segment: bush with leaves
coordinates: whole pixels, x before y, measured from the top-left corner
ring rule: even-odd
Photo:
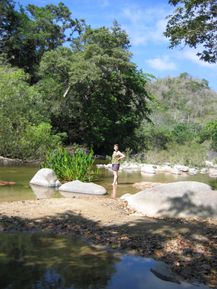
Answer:
[[[208,143],[200,144],[193,141],[189,141],[188,143],[181,145],[176,143],[172,143],[168,144],[167,148],[163,150],[155,150],[147,151],[145,154],[145,161],[149,163],[158,164],[162,164],[166,162],[168,162],[172,164],[183,164],[183,165],[200,167],[204,166],[205,161],[207,157],[209,144]]]
[[[77,148],[73,154],[71,154],[64,148],[60,147],[56,149],[49,152],[44,162],[41,167],[45,167],[50,168],[54,170],[60,180],[67,181],[77,180],[84,181],[91,181],[96,178],[97,174],[97,170],[94,170],[93,166],[94,164],[94,157],[92,149],[88,154],[80,148]]]
[[[211,148],[216,151],[217,151],[217,120],[213,120],[215,121],[208,122],[205,126],[201,133],[201,140],[202,142],[208,139],[209,140],[211,141]]]
[[[53,147],[60,143],[61,135],[55,135],[52,131],[41,95],[36,91],[35,87],[28,85],[28,75],[25,74],[23,70],[4,65],[0,65],[0,155],[7,157],[26,159],[42,159],[47,150],[50,146]]]

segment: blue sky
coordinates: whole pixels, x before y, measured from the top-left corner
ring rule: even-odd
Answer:
[[[71,10],[73,18],[82,18],[93,27],[97,27],[104,26],[111,27],[114,20],[117,20],[129,35],[131,43],[131,51],[133,54],[133,61],[142,69],[146,72],[151,73],[157,77],[176,76],[183,72],[187,72],[194,77],[207,79],[211,88],[217,90],[217,64],[209,64],[199,60],[195,50],[187,47],[183,48],[179,47],[174,49],[168,49],[169,41],[162,35],[165,29],[166,21],[165,17],[171,13],[174,8],[169,5],[167,0],[79,0],[61,0]],[[25,6],[30,3],[40,6],[43,6],[50,3],[57,4],[61,1],[55,0],[21,0],[18,2]]]

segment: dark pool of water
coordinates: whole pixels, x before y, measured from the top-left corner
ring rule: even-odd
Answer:
[[[47,235],[31,234],[24,233],[16,234],[0,233],[0,288],[3,289],[107,289],[182,289],[186,288],[191,289],[207,289],[206,285],[192,284],[181,281],[179,277],[170,272],[169,268],[165,263],[140,257],[113,254],[101,249],[94,248],[75,238],[57,237]]]
[[[0,186],[0,202],[9,201],[27,200],[40,198],[58,198],[63,196],[58,190],[35,186],[30,187],[29,182],[38,169],[37,167],[0,167],[0,180],[7,181],[12,181],[16,182],[16,185],[6,186]],[[145,182],[145,181],[166,183],[171,182],[187,180],[190,181],[197,181],[206,183],[212,186],[213,184],[217,185],[217,180],[210,178],[206,175],[199,174],[194,176],[185,176],[166,174],[147,175],[143,175],[139,172],[120,172],[119,177],[119,184],[117,188],[116,194],[117,198],[126,193],[135,193],[139,191],[139,190],[131,185],[137,182]],[[113,177],[112,172],[105,169],[100,169],[100,173],[98,183],[106,188],[110,196],[112,193],[113,187],[111,186]]]

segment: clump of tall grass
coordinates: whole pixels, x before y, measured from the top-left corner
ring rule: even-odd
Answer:
[[[70,181],[74,180],[87,181],[91,181],[97,177],[98,171],[93,168],[94,162],[94,157],[92,149],[89,153],[84,152],[81,148],[77,148],[72,155],[64,148],[60,147],[48,153],[42,167],[50,168],[54,170],[58,178],[63,181]]]

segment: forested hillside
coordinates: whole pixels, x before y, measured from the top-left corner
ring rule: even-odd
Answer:
[[[194,78],[187,73],[183,73],[176,77],[169,77],[161,79],[156,79],[150,83],[149,88],[155,99],[151,102],[152,115],[150,116],[151,122],[143,121],[140,127],[137,131],[137,135],[141,149],[145,147],[145,153],[148,161],[157,163],[166,161],[188,163],[195,165],[202,164],[206,158],[209,150],[217,150],[217,123],[216,119],[217,105],[217,93],[209,88],[208,82],[204,79],[201,80]]]
[[[217,106],[217,92],[210,89],[207,80],[203,79],[202,80],[194,78],[187,73],[183,73],[176,77],[169,77],[157,80],[152,82],[151,87],[151,91],[156,98],[159,105],[158,110],[153,112],[152,118],[155,123],[163,123],[182,122],[190,123],[194,122],[203,124],[207,122],[216,118]]]

